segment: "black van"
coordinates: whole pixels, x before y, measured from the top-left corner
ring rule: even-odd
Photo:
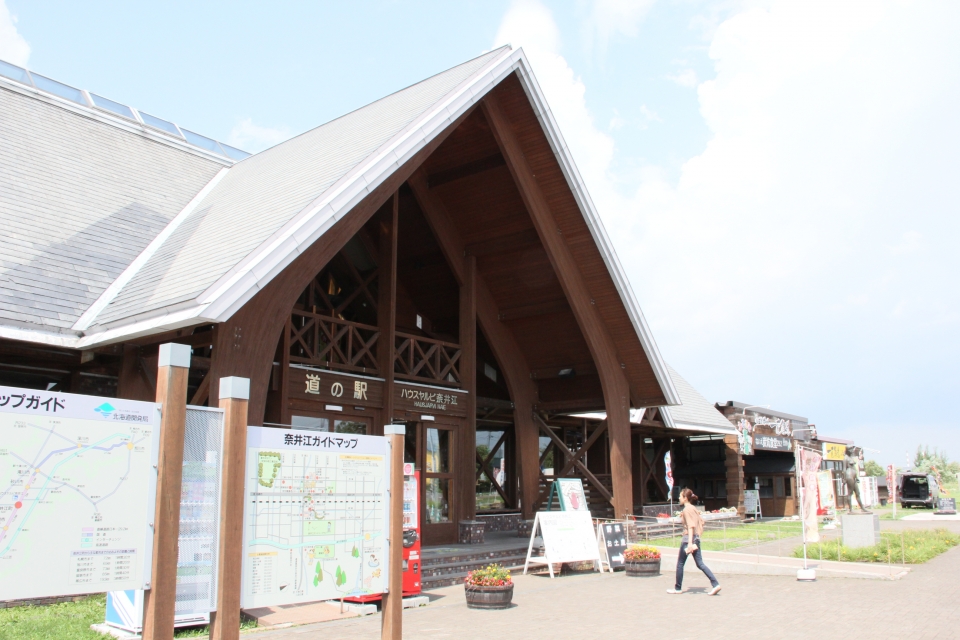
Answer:
[[[935,508],[939,497],[939,488],[936,479],[933,475],[918,473],[904,473],[898,479],[898,494],[899,502],[902,507],[915,506],[927,508]]]

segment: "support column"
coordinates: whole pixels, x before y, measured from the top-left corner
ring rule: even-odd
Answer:
[[[239,639],[241,589],[243,501],[250,379],[238,377],[220,378],[218,386],[220,408],[224,410],[224,433],[221,478],[220,531],[217,571],[218,579],[217,610],[211,614],[210,640],[235,640]]]
[[[622,362],[611,337],[580,272],[579,267],[563,237],[563,230],[557,222],[530,166],[520,143],[500,105],[495,91],[486,95],[481,104],[483,111],[520,194],[526,208],[591,353],[602,385],[611,443],[611,468],[613,483],[613,505],[617,518],[633,511],[633,491],[630,462],[630,425],[629,420],[630,392],[625,373],[626,363]]]
[[[460,364],[459,368],[462,388],[468,392],[466,399],[466,415],[464,426],[458,439],[460,454],[458,477],[458,498],[459,506],[455,509],[459,515],[458,519],[473,519],[476,514],[476,420],[477,406],[476,391],[477,371],[476,348],[477,339],[476,262],[475,256],[469,255],[464,258],[463,278],[460,288],[460,298],[459,313],[460,317],[459,338],[461,349]]]
[[[724,436],[725,452],[725,467],[727,498],[728,506],[736,507],[740,518],[745,517],[743,460],[739,447],[737,436]]]
[[[402,526],[403,512],[403,460],[405,425],[385,424],[384,433],[391,445],[390,458],[389,553],[388,592],[384,594],[382,604],[382,617],[381,640],[402,640],[402,544],[403,530]]]
[[[175,614],[180,511],[186,408],[191,349],[188,345],[167,343],[160,346],[159,352],[156,399],[162,406],[159,449],[156,506],[154,516],[152,570],[150,588],[144,593],[144,613],[142,637],[146,640],[166,640],[173,637]]]
[[[389,425],[393,422],[394,390],[395,332],[396,323],[397,257],[399,197],[398,191],[393,194],[389,209],[382,212],[379,228],[378,303],[377,309],[379,332],[377,356],[380,375],[385,379],[384,386],[382,422]]]

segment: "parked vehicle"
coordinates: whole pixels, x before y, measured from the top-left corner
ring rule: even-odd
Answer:
[[[915,506],[927,508],[935,508],[940,494],[938,483],[933,475],[921,473],[903,473],[898,480],[898,494],[899,502],[902,507]]]

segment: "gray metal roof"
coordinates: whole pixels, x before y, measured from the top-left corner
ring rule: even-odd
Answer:
[[[730,421],[726,418],[673,368],[667,363],[668,370],[681,399],[681,404],[677,406],[665,407],[661,409],[668,426],[680,428],[698,428],[702,430],[710,430],[717,433],[734,434],[735,430]]]
[[[808,418],[771,409],[760,406],[750,404],[737,401],[729,401],[719,405],[722,407],[730,407],[738,409],[742,411],[745,409],[752,413],[765,416],[784,419],[802,423],[808,423]]]
[[[108,324],[133,316],[150,313],[197,297],[222,278],[363,160],[406,127],[426,110],[502,51],[497,50],[460,65],[368,105],[236,164],[97,318],[97,324]]]
[[[0,244],[0,325],[75,335],[69,328],[224,164],[110,124],[109,119],[86,115],[82,107],[72,107],[0,84],[0,225],[3,240]]]

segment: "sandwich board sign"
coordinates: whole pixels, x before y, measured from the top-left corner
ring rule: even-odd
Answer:
[[[602,572],[601,558],[596,535],[590,513],[585,511],[566,511],[554,512],[540,511],[536,515],[531,534],[524,570],[525,575],[530,565],[547,565],[551,578],[554,577],[553,565],[561,563],[593,561],[598,569]],[[539,531],[542,538],[544,551],[542,555],[533,556],[534,541]]]
[[[745,514],[751,514],[755,517],[762,517],[762,515],[758,490],[744,490],[744,504]]]
[[[624,566],[624,558],[623,554],[628,545],[626,537],[626,527],[624,523],[617,522],[599,524],[597,528],[597,535],[601,556],[601,561],[611,570]]]

